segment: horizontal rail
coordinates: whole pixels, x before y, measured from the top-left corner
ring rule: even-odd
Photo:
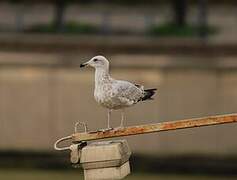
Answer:
[[[175,121],[171,121],[159,123],[142,125],[136,126],[125,127],[121,129],[114,129],[103,132],[104,131],[88,132],[78,133],[72,134],[72,139],[74,142],[87,141],[102,139],[109,138],[117,137],[134,135],[150,133],[180,129],[191,128],[206,126],[216,125],[221,124],[232,123],[237,122],[237,114],[226,114],[228,115],[223,115],[213,116],[198,118],[181,120]]]

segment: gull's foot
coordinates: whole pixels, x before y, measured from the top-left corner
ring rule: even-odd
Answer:
[[[104,132],[109,131],[115,129],[111,127],[109,128],[103,129],[99,129],[98,132]]]
[[[119,126],[114,129],[116,130],[120,130],[126,128],[123,126]]]

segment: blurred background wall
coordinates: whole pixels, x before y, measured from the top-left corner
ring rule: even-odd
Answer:
[[[1,97],[1,120],[2,124],[1,129],[1,149],[10,149],[23,150],[27,149],[36,150],[52,150],[53,142],[59,137],[73,133],[73,127],[76,121],[83,121],[87,123],[90,129],[94,130],[101,128],[106,127],[106,110],[96,104],[93,98],[94,75],[92,69],[88,70],[81,70],[78,65],[73,65],[69,67],[57,66],[57,62],[53,65],[43,64],[41,59],[55,60],[60,59],[60,56],[54,55],[45,55],[18,53],[9,55],[8,53],[0,53],[9,61],[37,61],[42,64],[25,65],[7,65],[1,68],[0,73]],[[134,125],[141,124],[186,118],[199,117],[208,115],[230,113],[235,112],[236,103],[237,75],[235,68],[219,66],[224,60],[220,58],[218,64],[214,63],[211,67],[184,67],[187,62],[190,57],[185,57],[154,55],[141,55],[137,56],[131,55],[110,55],[112,68],[111,72],[114,77],[122,79],[127,79],[133,82],[143,84],[147,87],[158,87],[158,92],[154,101],[141,103],[134,107],[127,109],[126,118],[126,125]],[[207,127],[203,128],[162,133],[128,138],[134,152],[152,153],[156,155],[160,153],[170,153],[174,154],[181,153],[209,153],[216,154],[236,153],[237,144],[232,138],[236,131],[236,126],[231,124],[217,127]],[[112,123],[114,127],[119,125],[120,113],[114,112]],[[77,63],[92,56],[79,57],[81,56],[70,57]],[[171,64],[184,60],[183,64],[172,67],[169,64],[165,65],[169,60]],[[127,61],[136,61],[135,68],[132,64],[128,64]],[[226,62],[232,62],[232,58],[228,58]]]

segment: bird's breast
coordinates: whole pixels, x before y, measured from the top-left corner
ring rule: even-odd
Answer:
[[[116,92],[113,92],[111,87],[106,85],[104,86],[99,86],[95,88],[94,93],[94,97],[97,102],[104,107],[111,109],[117,109],[121,108],[121,103],[117,96],[116,97]]]
[[[109,106],[111,103],[111,95],[112,97],[111,91],[111,87],[110,89],[109,85],[103,85],[95,87],[94,93],[94,97],[96,101],[100,104],[104,106]]]

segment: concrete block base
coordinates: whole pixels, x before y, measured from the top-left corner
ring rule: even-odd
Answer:
[[[128,161],[122,165],[118,167],[109,167],[105,168],[91,169],[86,169],[84,170],[84,174],[85,180],[111,180],[122,179],[130,173],[130,166]]]

